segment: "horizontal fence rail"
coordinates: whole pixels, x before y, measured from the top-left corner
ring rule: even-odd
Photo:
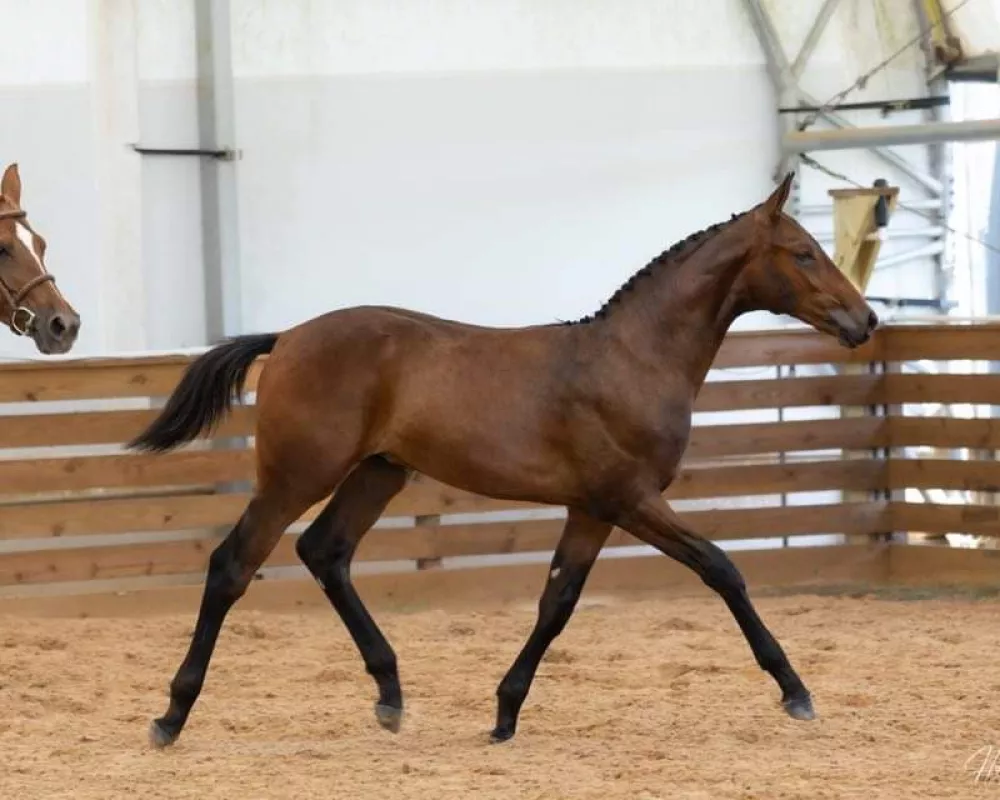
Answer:
[[[762,540],[781,547],[793,538],[828,534],[844,545],[902,534],[1000,536],[1000,461],[1000,423],[982,409],[1000,397],[1000,375],[987,374],[982,363],[1000,350],[1000,323],[966,325],[895,325],[882,328],[866,346],[850,351],[828,337],[804,329],[728,335],[696,403],[696,420],[681,472],[666,494],[695,529],[716,541]],[[145,358],[87,359],[0,365],[0,596],[85,593],[200,582],[212,549],[241,514],[250,496],[254,470],[252,443],[254,405],[240,406],[212,436],[170,454],[154,455],[127,453],[121,446],[153,418],[193,357],[158,356]],[[378,526],[364,540],[357,557],[365,565],[405,564],[414,569],[462,558],[549,554],[564,524],[561,510],[467,494],[419,475],[389,506]],[[293,567],[302,575],[294,543],[304,524],[320,511],[317,505],[285,535],[261,572],[267,578]],[[639,544],[618,530],[606,546],[613,556]],[[248,387],[251,396],[265,356],[254,366]]]

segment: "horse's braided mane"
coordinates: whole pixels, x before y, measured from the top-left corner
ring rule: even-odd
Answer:
[[[636,287],[641,280],[657,271],[674,260],[680,254],[692,245],[702,243],[713,235],[742,217],[748,212],[738,214],[733,214],[728,221],[723,221],[693,233],[672,245],[669,249],[657,256],[635,273],[621,286],[614,293],[596,312],[581,319],[562,322],[563,325],[581,325],[605,318],[613,307],[620,303],[624,296]]]

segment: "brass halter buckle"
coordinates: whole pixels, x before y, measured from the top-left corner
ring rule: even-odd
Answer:
[[[12,332],[18,336],[28,336],[33,332],[37,316],[32,310],[24,306],[19,306],[14,309],[9,322],[9,326]]]

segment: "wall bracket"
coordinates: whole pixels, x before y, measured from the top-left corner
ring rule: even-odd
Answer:
[[[163,156],[186,156],[207,157],[223,161],[236,161],[242,157],[242,151],[235,149],[168,148],[146,147],[132,143],[131,148],[136,152],[142,155]]]

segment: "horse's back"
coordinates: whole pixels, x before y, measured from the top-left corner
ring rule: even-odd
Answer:
[[[565,384],[567,354],[561,343],[569,332],[556,326],[506,329],[477,326],[393,307],[355,307],[332,312],[284,333],[261,379],[261,400],[270,407],[269,417],[288,431],[290,418],[299,419],[297,439],[302,447],[315,442],[320,430],[329,432],[328,446],[335,447],[334,437],[346,437],[356,444],[360,455],[383,453],[447,482],[459,482],[466,471],[490,474],[499,489],[504,477],[485,467],[482,459],[515,466],[524,475],[540,470],[538,444],[551,440],[565,411],[560,392]]]
[[[512,356],[529,361],[531,353],[542,354],[557,342],[559,326],[545,325],[506,328],[478,325],[393,306],[356,306],[332,311],[301,324],[283,334],[280,341],[283,347],[324,359],[343,358],[345,351],[364,354],[370,367],[397,358],[416,360],[430,359],[459,360],[471,357],[476,363],[492,354],[508,360]]]

